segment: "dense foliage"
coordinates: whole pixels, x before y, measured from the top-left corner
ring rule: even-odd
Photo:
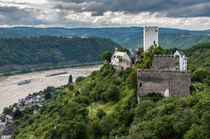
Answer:
[[[74,89],[70,90],[66,87],[59,91],[58,96],[51,100],[49,104],[41,108],[37,114],[31,115],[25,114],[18,120],[16,122],[20,121],[21,127],[15,133],[14,138],[70,138],[74,139],[87,138],[113,138],[117,136],[119,138],[125,138],[130,135],[133,138],[184,138],[188,139],[193,138],[201,138],[205,139],[210,137],[209,131],[210,119],[210,107],[209,103],[210,97],[210,88],[202,84],[202,88],[195,85],[197,91],[194,95],[182,98],[177,96],[168,98],[157,101],[145,101],[138,105],[136,101],[135,89],[131,87],[130,90],[125,82],[132,73],[132,69],[129,69],[116,73],[111,65],[105,65],[98,71],[93,72],[90,76],[79,81],[76,85],[71,83],[68,86],[74,85]]]
[[[195,45],[188,49],[183,50],[188,58],[188,62],[189,66],[200,67],[210,67],[210,41],[208,42],[202,43]]]
[[[119,45],[109,39],[105,39],[93,37],[86,37],[88,38],[80,37],[61,37],[45,36],[40,37],[36,37],[16,38],[4,38],[0,39],[0,66],[4,65],[13,64],[22,64],[20,65],[29,64],[55,63],[68,62],[72,64],[77,63],[81,63],[96,62],[101,61],[101,54],[105,51],[113,51],[115,47],[120,47]]]
[[[111,58],[113,54],[113,52],[111,51],[107,51],[102,54],[102,58],[104,61],[111,62]]]
[[[13,138],[18,139],[26,138],[49,139],[57,138],[68,139],[84,139],[93,138],[97,139],[106,138],[130,138],[134,139],[145,138],[151,138],[178,139],[182,138],[187,139],[203,139],[210,138],[210,86],[204,82],[208,72],[198,68],[194,70],[193,75],[197,82],[193,83],[190,89],[192,95],[185,97],[176,96],[167,98],[163,98],[157,95],[153,100],[154,94],[147,95],[150,100],[137,104],[136,97],[136,67],[127,69],[123,71],[116,72],[111,64],[104,64],[99,71],[94,71],[88,78],[80,77],[76,79],[76,83],[70,83],[62,88],[57,89],[50,87],[44,90],[45,94],[52,93],[54,96],[48,99],[48,104],[40,108],[38,113],[32,114],[25,111],[18,113],[15,122],[21,124],[20,128],[14,132]],[[143,54],[144,58],[138,65],[138,67],[145,68],[150,68],[151,60],[154,55],[163,53],[163,49],[159,47],[154,48],[152,45],[149,50]],[[5,113],[12,112],[8,109],[4,109]],[[198,75],[202,74],[202,79]]]

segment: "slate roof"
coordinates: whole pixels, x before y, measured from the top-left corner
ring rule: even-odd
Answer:
[[[178,51],[181,56],[184,56],[185,55],[183,51],[179,50]]]

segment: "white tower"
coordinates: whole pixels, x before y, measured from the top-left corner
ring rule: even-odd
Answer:
[[[145,26],[144,29],[144,51],[146,51],[150,46],[154,44],[155,43],[158,47],[158,26]]]

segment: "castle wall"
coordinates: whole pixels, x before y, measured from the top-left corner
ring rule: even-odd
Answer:
[[[174,55],[162,55],[158,56],[155,56],[152,61],[152,69],[156,70],[160,70],[162,69],[167,70],[171,70],[176,71],[180,70],[179,61],[179,56],[175,56],[174,58]]]
[[[137,74],[137,95],[138,103],[142,101],[142,96],[145,96],[149,94],[147,93],[153,93],[151,92],[158,93],[164,95],[165,92],[169,91],[169,96],[179,95],[181,96],[185,96],[189,95],[189,88],[191,84],[191,74],[189,71],[187,72],[174,71],[166,70],[146,70],[138,69]]]

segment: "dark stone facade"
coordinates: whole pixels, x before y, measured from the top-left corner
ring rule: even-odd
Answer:
[[[165,69],[163,70],[168,70],[179,71],[180,70],[179,61],[179,56],[175,56],[174,58],[174,55],[161,55],[159,56],[155,56],[152,63],[152,69],[156,70]]]
[[[190,71],[186,72],[175,71],[165,70],[161,70],[157,71],[153,70],[145,70],[139,69],[137,72],[137,96],[138,102],[141,102],[143,99],[140,97],[148,95],[148,93],[153,93],[151,92],[163,94],[168,88],[169,94],[171,96],[178,95],[182,96],[186,96],[189,95],[189,90],[191,83],[191,75]]]
[[[185,96],[190,95],[190,90],[189,90],[191,83],[191,73],[190,71],[182,72],[180,71],[179,64],[179,57],[169,56],[155,56],[153,60],[152,67],[152,69],[142,70],[144,69],[138,69],[137,74],[137,97],[138,103],[139,103],[144,100],[143,97],[144,96],[148,95],[148,93],[159,93],[163,95],[164,96],[175,96],[173,95]]]

